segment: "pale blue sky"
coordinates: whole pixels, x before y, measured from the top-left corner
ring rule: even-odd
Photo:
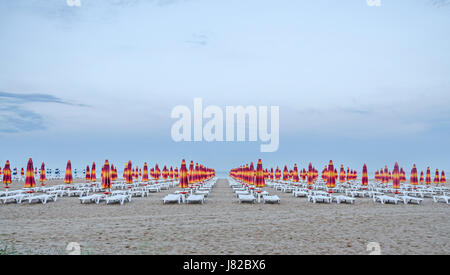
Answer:
[[[359,170],[366,161],[370,172],[398,161],[408,172],[414,161],[422,170],[427,166],[450,170],[448,141],[450,137],[450,8],[447,1],[421,0],[381,0],[381,7],[369,7],[364,0],[335,1],[241,0],[156,0],[152,1],[126,0],[81,0],[81,7],[69,7],[64,0],[0,0],[0,165],[8,159],[17,167],[24,166],[30,156],[39,164],[44,161],[51,167],[65,168],[66,159],[71,159],[74,167],[83,167],[94,160],[99,163],[106,158],[121,167],[128,158],[142,166],[143,162],[179,165],[181,158],[193,159],[222,170],[262,157],[264,166],[298,163],[303,168],[310,160],[321,169],[330,159]],[[205,105],[280,105],[280,147],[277,153],[259,153],[259,143],[174,143],[170,137],[171,109],[178,104],[192,105],[193,97],[202,97]]]

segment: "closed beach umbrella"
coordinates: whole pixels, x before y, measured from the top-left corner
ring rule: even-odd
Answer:
[[[5,166],[3,170],[3,183],[5,186],[5,188],[9,188],[9,186],[7,185],[11,184],[12,179],[11,174],[11,172],[10,163],[8,159],[5,164]]]
[[[431,185],[431,174],[430,167],[427,167],[426,177],[425,180],[425,184],[427,185]]]
[[[179,179],[179,171],[177,166],[174,170],[174,179],[177,180]]]
[[[72,161],[68,160],[66,168],[64,183],[66,184],[70,184],[73,183],[72,171],[71,166],[71,162]]]
[[[46,177],[45,170],[45,166],[44,161],[41,165],[40,174],[40,180],[41,186],[45,186]]]
[[[365,190],[367,189],[368,183],[368,177],[367,166],[365,163],[363,167],[362,178],[362,184],[360,184],[364,187],[361,189]]]
[[[194,171],[194,164],[192,160],[190,162],[188,174],[188,183],[190,184],[194,183],[195,180],[194,176],[195,178]]]
[[[91,182],[95,182],[94,183],[96,182],[96,166],[95,162],[93,162],[91,172]]]
[[[162,172],[162,176],[164,180],[167,180],[168,178],[169,172],[166,165],[164,165]]]
[[[393,185],[393,189],[395,189],[394,194],[399,194],[398,189],[400,189],[400,175],[399,166],[397,162],[396,161],[394,168],[393,173],[392,171]]]
[[[169,179],[172,180],[173,180],[174,176],[173,172],[173,168],[171,165],[169,172]]]
[[[287,165],[284,166],[283,175],[283,181],[289,181],[289,172],[287,168]]]
[[[441,175],[440,181],[441,185],[445,186],[446,185],[446,181],[445,172],[443,171],[442,170]]]
[[[255,186],[258,187],[265,187],[264,173],[262,165],[262,161],[263,160],[259,159],[257,164],[256,175],[256,179]]]
[[[312,165],[312,163],[309,163],[307,177],[307,181],[308,189],[312,189],[312,186],[314,182],[314,173]]]
[[[326,184],[328,188],[333,188],[336,186],[335,179],[336,181],[335,175],[335,171],[334,166],[332,160],[330,160],[328,167],[327,180],[327,184]],[[332,193],[332,190],[327,191],[330,193]]]
[[[129,160],[126,167],[126,171],[125,178],[126,184],[131,184],[133,183],[132,166],[131,160]]]
[[[25,188],[32,188],[36,186],[35,181],[35,177],[34,173],[33,162],[31,158],[29,158],[27,166],[26,176],[25,181]]]
[[[439,171],[440,170],[436,169],[435,176],[433,182],[435,184],[437,185],[435,186],[439,185],[440,181],[440,176]]]
[[[88,164],[86,167],[85,181],[88,183],[91,181],[91,177],[90,168]]]
[[[417,168],[415,164],[414,164],[412,169],[411,171],[410,180],[410,184],[414,186],[413,188],[416,189],[418,184],[418,179]]]
[[[102,188],[105,189],[110,189],[111,187],[111,181],[110,166],[108,160],[105,160],[105,162],[103,166],[102,173]]]
[[[420,185],[423,185],[424,183],[424,173],[425,172],[421,171],[420,180]]]
[[[21,171],[21,177],[24,177],[25,174],[24,169],[22,166]]]
[[[278,181],[280,180],[281,176],[281,171],[277,165],[275,172],[275,180]]]
[[[187,172],[186,163],[184,159],[183,159],[181,164],[180,171],[179,187],[182,188],[187,188],[189,183],[188,180],[188,176]]]
[[[294,164],[293,174],[292,181],[295,182],[299,182],[300,179],[299,176],[297,164]]]
[[[339,176],[339,182],[341,183],[345,183],[346,181],[346,174],[344,168],[344,167],[345,166],[341,165]]]
[[[148,166],[146,162],[144,164],[143,171],[142,182],[147,182],[149,181]]]
[[[154,172],[155,176],[156,181],[157,180],[159,179],[161,175],[161,171],[157,163],[156,163]]]

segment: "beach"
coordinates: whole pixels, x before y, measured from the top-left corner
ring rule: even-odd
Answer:
[[[450,254],[450,206],[443,203],[434,203],[432,199],[426,198],[421,205],[385,204],[375,203],[369,198],[357,198],[355,204],[315,204],[308,202],[306,198],[294,198],[291,193],[283,193],[266,187],[269,193],[279,195],[281,204],[239,204],[226,179],[220,178],[203,204],[163,204],[162,199],[166,194],[174,192],[175,188],[157,193],[151,193],[149,197],[135,198],[123,205],[81,204],[77,197],[64,197],[46,204],[11,203],[0,205],[0,243],[14,248],[15,252],[22,254],[66,254],[67,243],[76,242],[80,244],[82,254],[174,254],[178,255],[191,254],[197,255],[212,254],[216,255],[257,254],[369,254],[367,246],[370,242],[379,242],[381,254]],[[12,183],[12,190],[23,187],[23,183]],[[47,185],[61,184],[62,181],[50,180]]]

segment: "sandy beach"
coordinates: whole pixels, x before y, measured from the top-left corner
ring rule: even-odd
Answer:
[[[368,254],[367,247],[368,242],[376,242],[380,244],[382,254],[450,254],[450,207],[442,203],[435,203],[427,197],[421,205],[387,205],[375,204],[370,198],[357,198],[355,205],[337,204],[314,204],[307,202],[306,198],[295,198],[291,195],[266,188],[272,194],[277,194],[281,199],[281,205],[259,204],[238,204],[226,179],[219,179],[204,205],[162,205],[162,198],[168,193],[172,193],[175,189],[150,194],[149,198],[133,198],[132,202],[123,205],[81,204],[77,197],[64,197],[46,204],[11,203],[0,206],[0,242],[2,246],[14,247],[14,252],[26,254],[65,254],[68,242],[79,242],[83,254],[306,254]],[[24,183],[13,183],[11,189],[22,187]],[[61,184],[61,181],[50,181],[48,185]]]

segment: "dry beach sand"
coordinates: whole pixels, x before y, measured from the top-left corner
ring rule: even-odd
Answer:
[[[338,204],[311,204],[304,198],[300,198],[268,188],[269,193],[278,195],[281,199],[281,205],[247,204],[238,204],[226,179],[219,179],[204,205],[162,205],[162,198],[168,193],[172,193],[175,189],[152,194],[147,198],[133,198],[132,202],[124,205],[80,204],[77,197],[64,197],[45,205],[24,203],[0,205],[0,244],[12,246],[18,253],[35,254],[64,254],[68,242],[79,242],[83,254],[368,254],[367,247],[368,242],[379,242],[382,254],[450,254],[450,206],[442,203],[434,203],[429,197],[420,205],[386,205],[376,204],[369,198],[357,198],[355,205]],[[13,183],[13,189],[22,187],[24,183]],[[52,181],[47,185],[60,184],[62,181]]]

